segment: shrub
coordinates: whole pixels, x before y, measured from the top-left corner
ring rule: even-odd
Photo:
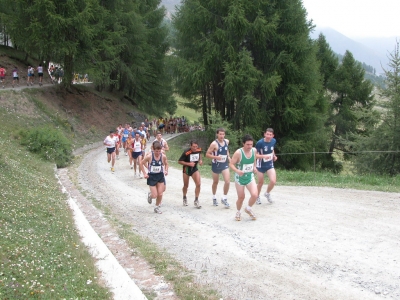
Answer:
[[[64,135],[61,131],[48,126],[43,127],[35,128],[28,130],[20,130],[21,142],[22,145],[27,146],[28,150],[33,153],[37,153],[41,157],[47,160],[55,162],[58,168],[64,167],[68,164],[72,157],[72,147],[71,143]]]

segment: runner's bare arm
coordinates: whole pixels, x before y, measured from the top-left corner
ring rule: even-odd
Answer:
[[[229,167],[236,173],[241,176],[242,174],[243,176],[244,172],[238,169],[237,170],[236,164],[240,162],[241,154],[240,149],[239,149],[237,150],[236,150],[229,163]]]
[[[165,175],[169,174],[168,173],[169,164],[168,166],[168,160],[166,156],[167,155],[162,154],[163,156],[164,172]]]
[[[141,170],[144,177],[147,178],[148,175],[146,171],[145,173],[145,166],[144,168],[145,163],[148,163],[150,159],[150,157],[151,156],[147,155],[143,159],[139,161],[140,167]]]
[[[163,145],[164,151],[168,151],[169,149],[168,143],[164,140],[165,142]]]
[[[214,154],[212,153],[218,149],[215,141],[213,141],[210,145],[206,153],[206,157],[212,159],[216,159],[216,160],[220,157],[218,156],[212,155]]]

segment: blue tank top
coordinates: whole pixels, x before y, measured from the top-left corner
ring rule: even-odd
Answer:
[[[212,159],[212,164],[214,164],[218,166],[219,167],[226,165],[228,165],[228,158],[227,160],[228,152],[228,145],[224,139],[224,145],[219,144],[218,140],[215,140],[218,146],[218,150],[217,151],[213,151],[213,155],[216,156],[223,156],[224,158],[221,162],[221,160],[219,161],[215,159]]]
[[[149,174],[155,174],[164,173],[163,169],[162,154],[160,155],[160,159],[158,160],[155,159],[154,152],[152,152],[152,159],[149,165]]]

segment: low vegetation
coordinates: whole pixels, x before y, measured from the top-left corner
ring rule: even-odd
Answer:
[[[43,159],[19,145],[12,134],[20,122],[20,116],[8,113],[5,109],[0,108],[0,119],[8,122],[2,122],[2,130],[0,134],[0,193],[0,235],[2,239],[0,246],[0,299],[7,299],[108,299],[112,298],[109,291],[99,283],[98,273],[93,260],[80,240],[75,228],[71,213],[66,201],[66,195],[61,193],[60,188],[54,175],[54,163]],[[25,117],[25,121],[35,121]]]

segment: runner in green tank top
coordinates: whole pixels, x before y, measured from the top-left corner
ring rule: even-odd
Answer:
[[[244,153],[243,149],[239,149],[241,153],[241,157],[240,162],[236,165],[238,169],[244,172],[244,173],[241,177],[239,174],[235,173],[235,182],[239,183],[240,185],[245,186],[251,182],[254,178],[254,172],[255,152],[253,147],[251,150],[251,154],[250,158],[246,157],[245,153]]]
[[[237,150],[230,161],[229,165],[231,169],[235,172],[235,184],[237,192],[238,198],[236,205],[237,207],[236,220],[239,221],[241,220],[241,209],[244,201],[245,195],[245,186],[250,193],[250,198],[247,206],[244,211],[254,220],[256,220],[256,217],[251,208],[254,204],[258,196],[257,185],[254,179],[254,172],[256,172],[256,168],[255,163],[256,159],[256,151],[253,147],[254,140],[251,135],[245,135],[242,139],[243,147]]]

